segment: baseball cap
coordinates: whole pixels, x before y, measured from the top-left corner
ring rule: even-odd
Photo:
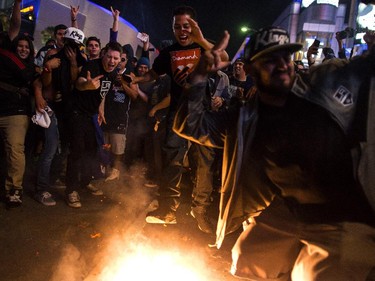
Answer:
[[[245,64],[245,59],[242,57],[237,58],[234,62],[235,63],[241,63]]]
[[[76,44],[80,45],[84,45],[83,42],[85,37],[83,31],[82,31],[78,29],[73,27],[70,27],[66,29],[64,36],[65,39],[69,39],[74,41]]]
[[[252,61],[262,56],[276,51],[283,50],[287,50],[293,53],[299,50],[303,47],[302,44],[296,43],[290,43],[290,38],[288,33],[285,29],[278,27],[271,26],[271,27],[262,28],[256,32],[251,36],[250,41],[246,45],[244,51],[244,57],[246,61]]]

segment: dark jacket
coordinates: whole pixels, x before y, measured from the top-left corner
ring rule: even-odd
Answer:
[[[222,175],[222,189],[217,230],[217,247],[221,246],[225,235],[234,231],[240,227],[243,221],[250,217],[259,215],[271,202],[276,194],[274,190],[257,188],[247,192],[246,201],[243,195],[244,191],[238,185],[239,175],[242,168],[242,162],[245,148],[251,145],[256,129],[258,117],[258,101],[256,95],[245,105],[232,108],[226,112],[212,113],[204,110],[202,99],[206,86],[206,82],[197,85],[189,86],[184,95],[175,119],[174,128],[177,134],[195,142],[214,147],[224,147]],[[367,110],[368,93],[372,93],[369,89],[368,84],[374,72],[374,57],[362,57],[351,62],[335,59],[314,68],[308,77],[297,77],[290,93],[320,106],[329,112],[332,118],[353,142],[353,155],[354,169],[371,205],[375,211],[375,192],[372,188],[375,184],[375,169],[374,136],[368,136],[369,133],[373,135],[375,131],[373,123],[366,121],[375,120],[367,118],[371,111]]]
[[[32,92],[32,83],[38,75],[35,69],[35,64],[28,64],[16,56],[13,52],[4,49],[0,49],[0,66],[1,64],[0,73],[0,116],[21,115],[30,115],[31,113],[30,95]]]

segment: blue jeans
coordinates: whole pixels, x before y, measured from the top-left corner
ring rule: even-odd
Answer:
[[[51,122],[50,126],[44,130],[45,139],[44,142],[43,150],[40,156],[38,166],[37,178],[36,191],[42,191],[49,187],[50,181],[50,173],[52,161],[56,153],[58,147],[59,141],[59,134],[57,118],[54,112],[51,117],[50,115]]]

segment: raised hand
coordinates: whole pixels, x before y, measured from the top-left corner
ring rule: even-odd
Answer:
[[[187,18],[187,20],[189,23],[191,27],[191,32],[190,36],[194,42],[199,44],[205,40],[205,39],[201,30],[197,22],[194,20],[190,18]]]
[[[101,84],[101,83],[100,79],[103,78],[103,75],[99,75],[93,78],[92,79],[90,71],[87,71],[86,84],[85,82],[86,86],[85,88],[88,90],[95,90],[99,88]]]
[[[113,19],[118,21],[119,19],[120,11],[116,9],[114,10],[112,6],[110,8],[112,13]]]
[[[79,10],[79,6],[75,7],[76,6],[70,6],[70,10],[71,20],[74,21],[78,18],[77,17]]]
[[[217,71],[226,67],[230,64],[230,61],[223,61],[221,56],[225,51],[228,45],[230,37],[228,31],[224,31],[224,34],[221,40],[216,44],[214,46],[211,50],[205,51],[200,60],[199,67],[198,65],[199,71],[203,71],[205,73],[212,73]]]
[[[315,46],[312,44],[308,49],[307,54],[307,58],[309,66],[313,65],[315,62],[315,60],[313,56],[314,54],[314,56],[318,54],[318,51],[319,47]]]

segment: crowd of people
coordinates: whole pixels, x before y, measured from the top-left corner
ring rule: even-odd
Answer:
[[[374,124],[374,92],[375,34],[369,30],[364,37],[369,50],[361,56],[346,58],[338,37],[339,48],[338,59],[328,46],[324,50],[325,59],[319,65],[313,60],[320,46],[311,45],[307,53],[308,67],[293,59],[293,54],[302,48],[302,44],[289,42],[288,31],[278,27],[263,28],[254,33],[245,47],[244,54],[231,64],[226,50],[230,37],[227,31],[217,44],[205,38],[198,24],[195,10],[187,5],[174,8],[172,22],[175,43],[162,47],[154,62],[150,64],[148,35],[143,32],[143,54],[136,59],[130,45],[117,42],[119,11],[112,9],[113,25],[109,30],[109,41],[104,47],[95,35],[87,38],[77,25],[78,7],[71,7],[71,26],[55,25],[54,36],[36,53],[30,36],[20,33],[20,0],[15,0],[9,29],[0,36],[0,129],[6,162],[5,181],[5,198],[7,207],[20,207],[23,199],[23,180],[25,169],[25,141],[32,113],[49,119],[49,124],[39,123],[42,136],[33,135],[34,148],[41,143],[35,186],[35,199],[48,207],[57,204],[48,188],[58,184],[65,186],[66,204],[73,208],[81,208],[79,192],[83,187],[98,197],[104,192],[91,182],[99,170],[106,182],[117,180],[140,160],[146,167],[145,186],[158,188],[158,207],[146,215],[146,222],[152,224],[176,224],[181,197],[181,182],[187,163],[192,172],[192,191],[191,214],[200,230],[208,234],[216,234],[216,246],[220,249],[226,234],[243,229],[232,251],[232,275],[252,280],[375,280],[375,217]],[[219,178],[219,215],[217,219],[210,217],[208,212],[217,180]]]
[[[130,44],[117,42],[120,12],[111,8],[113,24],[109,31],[109,41],[104,47],[98,37],[92,35],[87,38],[76,22],[80,7],[70,6],[70,25],[56,24],[53,35],[40,50],[35,52],[31,36],[20,34],[20,1],[15,1],[10,19],[11,23],[9,30],[2,32],[1,39],[2,60],[4,64],[0,78],[3,103],[2,118],[8,122],[17,122],[17,127],[10,124],[1,128],[4,149],[5,199],[7,208],[22,206],[23,195],[23,183],[26,166],[25,146],[31,156],[37,158],[34,199],[47,206],[54,206],[56,202],[50,187],[64,187],[68,207],[79,208],[82,204],[79,194],[82,187],[98,197],[104,193],[91,180],[103,177],[105,182],[120,179],[122,172],[129,172],[131,167],[140,162],[146,166],[145,186],[159,189],[164,199],[159,201],[160,211],[165,206],[177,210],[180,193],[179,189],[182,175],[186,170],[193,185],[192,215],[196,218],[200,230],[213,235],[215,227],[206,214],[212,199],[212,191],[220,176],[222,149],[211,149],[186,141],[171,130],[179,98],[188,75],[197,63],[201,53],[214,46],[204,38],[196,22],[194,9],[187,6],[177,7],[174,12],[174,32],[177,43],[163,42],[160,54],[151,67],[149,54],[150,44],[148,34],[142,33],[142,53],[137,59]],[[231,97],[242,90],[239,84],[230,85],[228,75],[221,71],[211,76],[207,104],[213,111],[224,110],[230,103]],[[171,64],[170,52],[182,57],[192,55],[188,61],[181,60],[177,65]],[[244,75],[243,62],[239,60],[233,76]],[[194,25],[194,32],[185,37],[186,29]],[[162,219],[156,223],[176,223],[175,215],[170,222]],[[145,220],[155,222],[155,217],[149,216]],[[169,206],[169,198],[173,198],[174,206]],[[16,59],[9,61],[9,51]],[[22,71],[29,75],[20,79]],[[49,122],[46,126],[42,121],[47,117]],[[18,40],[25,46],[17,48]],[[34,124],[29,122],[33,114]],[[12,120],[22,118],[22,122]],[[17,130],[16,134],[8,130]],[[17,140],[10,139],[17,136]]]

